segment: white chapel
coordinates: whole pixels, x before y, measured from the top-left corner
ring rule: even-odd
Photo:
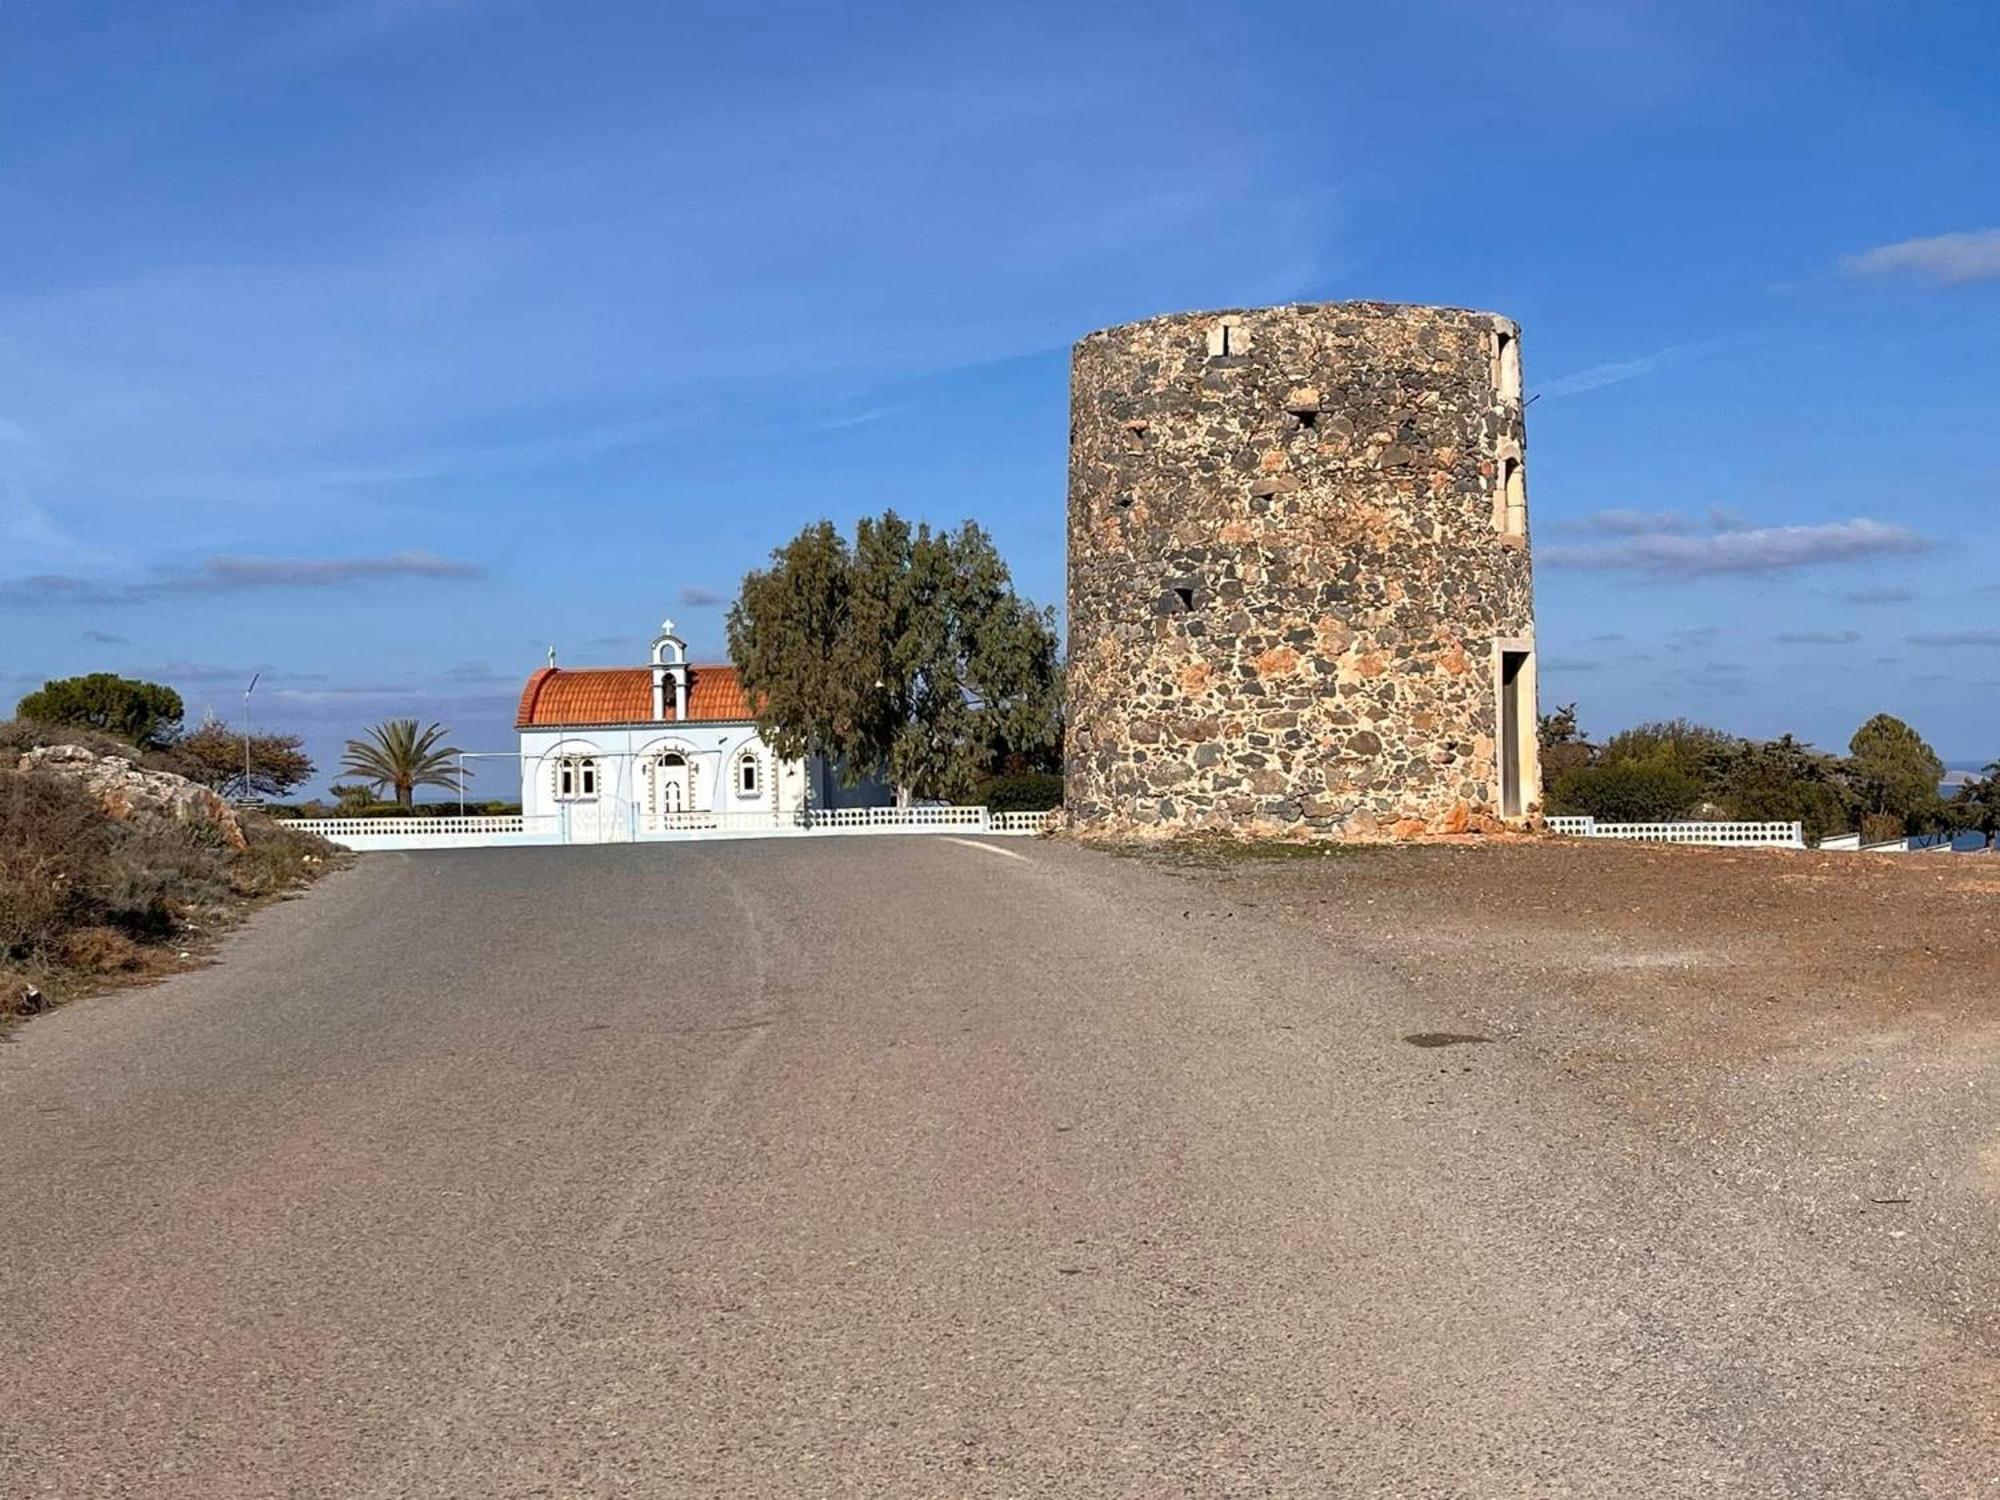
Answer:
[[[515,720],[520,739],[521,803],[530,828],[555,824],[569,841],[620,840],[706,821],[700,815],[797,812],[802,809],[870,805],[884,800],[875,786],[843,787],[823,756],[779,759],[759,734],[753,709],[734,666],[690,664],[685,642],[666,619],[652,647],[649,666],[562,669],[552,662],[529,677]]]

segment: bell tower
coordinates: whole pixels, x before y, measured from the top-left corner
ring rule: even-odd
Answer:
[[[662,621],[659,634],[652,645],[652,706],[654,720],[685,720],[687,714],[688,670],[685,641],[676,633],[674,622],[669,618]],[[670,701],[673,713],[667,712]]]

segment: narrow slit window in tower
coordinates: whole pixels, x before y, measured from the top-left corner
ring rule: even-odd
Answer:
[[[1522,395],[1522,372],[1517,335],[1502,331],[1498,336],[1496,385],[1501,400],[1518,403]]]
[[[1509,456],[1502,461],[1502,468],[1499,504],[1495,509],[1498,528],[1504,536],[1521,537],[1526,535],[1526,507],[1524,469],[1519,457]]]

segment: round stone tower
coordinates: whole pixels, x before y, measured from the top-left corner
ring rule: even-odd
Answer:
[[[1200,829],[1371,838],[1488,828],[1534,815],[1539,802],[1532,602],[1525,501],[1523,408],[1517,325],[1493,315],[1446,308],[1343,303],[1165,316],[1088,335],[1073,350],[1069,509],[1068,813],[1082,832],[1142,833]]]

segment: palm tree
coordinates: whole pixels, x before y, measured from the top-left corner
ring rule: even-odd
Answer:
[[[393,787],[396,803],[405,808],[412,807],[414,790],[425,785],[457,789],[458,781],[454,763],[459,750],[438,744],[447,731],[436,722],[420,733],[415,719],[393,719],[369,729],[366,738],[347,741],[341,771],[355,776],[379,790]]]

